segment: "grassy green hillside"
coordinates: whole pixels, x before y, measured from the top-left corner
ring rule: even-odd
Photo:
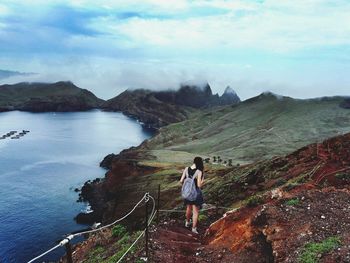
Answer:
[[[344,98],[338,97],[302,100],[276,96],[269,93],[265,93],[234,106],[228,106],[203,112],[185,121],[162,128],[158,135],[147,143],[148,148],[153,150],[153,154],[162,160],[172,159],[176,150],[176,160],[180,161],[188,159],[188,154],[199,154],[210,157],[219,156],[224,160],[233,159],[233,164],[240,163],[247,163],[262,159],[267,159],[277,155],[287,154],[307,144],[323,140],[326,138],[350,131],[350,110],[339,106]]]

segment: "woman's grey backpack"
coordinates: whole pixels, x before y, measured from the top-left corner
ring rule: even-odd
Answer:
[[[188,200],[189,201],[194,201],[197,199],[198,193],[196,185],[194,180],[198,175],[198,171],[200,170],[196,170],[192,177],[190,177],[188,172],[188,168],[186,168],[185,173],[185,178],[184,182],[182,186],[182,196],[183,198]]]

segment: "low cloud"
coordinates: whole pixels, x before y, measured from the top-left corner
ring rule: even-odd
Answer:
[[[8,70],[4,70],[0,69],[0,80],[5,80],[6,82],[6,79],[13,77],[19,77],[17,76],[24,77],[33,76],[37,73],[29,73],[14,71]]]
[[[40,74],[29,76],[19,76],[3,79],[0,83],[15,83],[23,81],[38,82],[51,82],[65,80],[72,80],[77,86],[90,90],[103,99],[110,99],[126,89],[135,89],[140,88],[156,90],[176,89],[183,83],[202,85],[208,82],[212,88],[213,92],[221,94],[227,86],[231,86],[243,100],[266,91],[297,98],[302,98],[337,95],[348,95],[349,82],[345,71],[342,76],[338,74],[339,81],[334,81],[333,77],[326,74],[327,68],[322,71],[315,69],[298,70],[291,68],[281,70],[289,77],[282,75],[277,70],[265,71],[253,66],[247,68],[245,64],[213,64],[209,67],[202,63],[183,63],[179,61],[148,60],[142,61],[138,60],[134,61],[105,58],[80,57],[58,58],[47,60],[37,59],[32,61],[31,68]],[[28,70],[24,63],[23,69]],[[312,71],[313,77],[309,76]]]
[[[84,0],[54,0],[50,1],[38,0],[24,0],[16,3],[9,0],[4,0],[0,5],[0,67],[25,72],[39,72],[34,76],[15,76],[6,79],[6,82],[31,81],[48,81],[71,80],[80,87],[89,89],[102,98],[109,98],[128,88],[142,88],[159,89],[176,88],[183,82],[200,83],[209,82],[215,92],[222,93],[227,85],[233,87],[242,98],[249,98],[269,89],[275,93],[297,97],[312,97],[347,93],[350,81],[348,74],[350,57],[348,50],[350,45],[350,28],[348,24],[348,15],[350,11],[350,2],[343,0],[331,2],[324,0],[303,1],[279,0],[254,1],[242,0],[233,1],[215,0],[209,1],[203,0],[193,1],[185,0],[171,1],[149,0],[104,0],[100,1]]]

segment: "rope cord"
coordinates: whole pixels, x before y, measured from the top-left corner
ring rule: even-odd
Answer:
[[[155,208],[156,203],[154,198],[152,198],[154,197],[150,195],[148,196],[152,199],[153,205],[152,212],[148,223],[148,227],[150,225],[156,213]]]
[[[148,197],[149,195],[150,194],[146,193],[145,194],[135,206],[126,214],[122,217],[118,219],[111,223],[96,229],[86,231],[74,234],[73,237],[80,236],[85,234],[97,232],[101,230],[109,227],[121,221],[129,216],[140,204],[144,199],[148,201]]]
[[[45,252],[29,261],[27,262],[30,263],[31,263],[47,254],[61,246],[60,244],[57,245],[51,248]]]
[[[147,192],[139,201],[127,214],[111,223],[96,229],[81,232],[70,235],[63,239],[60,243],[53,247],[36,257],[27,262],[32,263],[33,262],[54,250],[67,244],[71,240],[75,237],[80,236],[86,234],[97,232],[101,230],[109,227],[123,220],[133,213],[138,206],[143,202],[144,200],[146,204],[151,198],[153,204],[151,214],[147,224],[147,228],[151,224],[157,212],[155,208],[156,208],[156,203],[154,197]],[[146,227],[125,252],[117,262],[118,263],[126,256],[131,249],[140,239],[146,232]],[[159,212],[179,212],[183,213],[187,210],[168,210],[160,209]],[[233,209],[235,208],[223,207],[212,207],[210,208],[202,209],[202,211],[210,210],[219,208],[228,209]]]
[[[120,218],[109,224],[99,228],[70,235],[61,241],[60,243],[53,247],[36,257],[27,262],[31,263],[47,254],[51,252],[59,247],[63,246],[66,244],[75,237],[90,233],[96,232],[111,226],[121,221],[130,215],[140,204],[144,199],[147,203],[150,197],[149,193],[145,193],[144,195],[136,205],[125,215],[121,218]],[[154,213],[155,206],[155,202],[153,197],[151,197],[154,204],[153,206],[152,213]]]
[[[121,262],[131,249],[139,240],[145,233],[146,231],[146,227],[141,233],[130,246],[125,252],[119,259],[117,262],[117,263]],[[149,226],[151,223],[156,213],[155,208],[155,203],[156,203],[154,198],[150,195],[148,195],[148,196],[151,200],[152,198],[153,206],[150,218],[149,218],[147,226]]]
[[[136,239],[132,244],[121,257],[117,262],[117,263],[121,262],[131,249],[138,241],[145,233],[145,230],[142,231],[142,232]]]

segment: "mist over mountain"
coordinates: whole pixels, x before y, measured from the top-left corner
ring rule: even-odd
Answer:
[[[35,73],[26,73],[17,71],[5,70],[0,69],[0,80],[3,79],[4,79],[15,76],[26,76],[35,75]]]
[[[126,114],[135,117],[148,126],[156,128],[172,123],[185,120],[195,109],[203,109],[213,107],[239,103],[240,99],[234,91],[230,89],[221,96],[217,94],[213,94],[210,86],[207,83],[205,86],[189,85],[183,85],[177,90],[157,91],[145,90],[141,89],[135,90],[127,90],[115,97],[107,101],[103,105],[103,110],[114,111],[121,111]]]

